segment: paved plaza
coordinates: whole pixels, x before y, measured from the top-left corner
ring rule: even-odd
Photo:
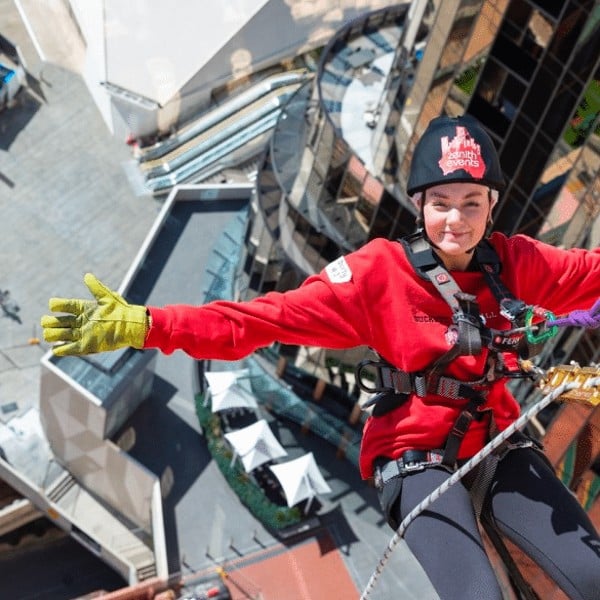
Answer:
[[[16,107],[0,113],[0,265],[0,290],[6,294],[5,310],[0,313],[0,404],[15,404],[14,410],[23,412],[39,401],[40,358],[48,349],[40,339],[39,319],[47,310],[47,299],[54,295],[87,295],[81,278],[89,270],[114,288],[121,282],[160,209],[163,201],[141,193],[131,176],[135,169],[130,150],[124,142],[111,136],[80,77],[65,68],[39,62],[14,17],[12,2],[0,0],[0,31],[6,34],[6,24],[14,28],[13,41],[21,43],[39,88],[20,93]],[[221,561],[239,570],[268,558],[268,549],[281,556],[288,548],[272,537],[238,502],[207,453],[193,408],[192,360],[178,352],[170,357],[160,356],[157,363],[156,406],[143,405],[139,419],[146,419],[150,430],[158,423],[169,423],[152,441],[157,458],[157,475],[166,464],[176,464],[175,487],[165,502],[166,526],[179,550],[179,567],[186,582],[215,570],[215,548]],[[313,452],[333,492],[327,499],[321,535],[329,535],[358,591],[366,584],[392,533],[381,518],[374,489],[361,481],[353,465],[336,456],[336,450],[314,436],[305,436],[288,423],[274,425],[287,448]],[[43,551],[37,548],[35,562],[46,561],[44,592],[23,579],[19,597],[68,598],[81,594],[85,585],[102,586],[115,589],[115,578],[91,556],[83,569],[73,558],[73,545],[61,550],[52,544],[45,559]],[[400,544],[383,576],[374,598],[435,598],[408,552]],[[194,234],[203,244],[193,256],[184,250],[178,258],[178,270],[190,272],[190,282],[202,276],[202,258],[221,231],[239,213],[223,211],[203,219]],[[171,298],[176,290],[166,283],[153,290],[152,301],[191,301],[190,297]],[[25,554],[10,566],[17,572],[26,573],[31,556]],[[87,569],[102,574],[86,584],[80,574]],[[0,583],[0,597],[11,597],[12,591],[1,586],[15,585],[14,581]],[[294,588],[284,600],[307,597]],[[311,564],[294,563],[301,568],[320,568],[313,555]],[[332,565],[329,546],[321,566]]]

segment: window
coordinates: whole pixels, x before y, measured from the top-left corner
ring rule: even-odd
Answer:
[[[551,194],[535,195],[527,205],[525,213],[523,215],[522,220],[519,226],[519,231],[532,236],[536,238],[547,223],[546,218],[556,198],[556,193],[549,193]]]
[[[502,138],[506,135],[510,122],[509,118],[500,110],[500,107],[493,106],[476,93],[470,103],[468,112],[484,124],[489,131]]]
[[[582,33],[581,38],[578,42],[579,46],[575,49],[573,57],[570,64],[570,71],[582,81],[588,80],[595,65],[597,65],[600,54],[600,26],[598,22],[600,19],[600,4],[595,8],[594,18],[589,21],[586,28]]]
[[[384,190],[381,201],[374,218],[370,233],[370,238],[383,237],[394,239],[412,232],[415,228],[415,221],[413,213],[399,204],[398,200],[391,195],[387,190]]]
[[[527,193],[531,193],[535,187],[539,178],[542,174],[552,152],[553,146],[552,142],[539,130],[532,141],[523,161],[523,167],[519,172],[516,179],[517,184]]]
[[[558,138],[566,125],[569,121],[577,104],[577,98],[581,91],[581,85],[573,80],[567,75],[561,85],[555,96],[549,104],[546,116],[542,124],[542,129],[550,136],[554,138]],[[585,104],[585,98],[581,102]]]
[[[532,83],[529,87],[522,109],[523,113],[533,120],[537,120],[540,116],[541,111],[546,105],[548,101],[554,94],[555,88],[559,81],[555,75],[542,66],[538,71],[533,79]]]
[[[600,128],[598,117],[600,113],[600,80],[592,79],[588,85],[579,103],[575,112],[570,119],[563,134],[563,138],[571,147],[576,148],[581,146],[595,127],[597,134]]]
[[[351,156],[347,166],[345,175],[341,190],[339,195],[340,199],[347,198],[353,198],[357,199],[360,194],[363,181],[367,173],[365,166],[356,156]]]
[[[527,89],[523,82],[509,73],[507,72],[504,84],[501,89],[498,99],[499,107],[503,114],[511,120],[514,118],[516,110],[519,107]]]
[[[415,216],[411,211],[403,207],[400,207],[393,221],[393,227],[389,232],[387,237],[394,239],[407,235],[415,231]],[[375,226],[372,231],[375,232]]]
[[[306,186],[305,192],[307,199],[309,203],[313,202],[317,203],[319,200],[322,192],[323,182],[320,177],[317,171],[315,170],[310,172]]]
[[[519,167],[529,144],[534,133],[534,127],[532,123],[522,115],[515,122],[504,144],[500,158],[503,169],[508,176],[512,178],[518,173]]]
[[[588,11],[581,7],[578,2],[570,2],[569,5],[557,27],[550,47],[549,52],[564,64],[569,62],[576,44],[580,36],[585,23],[589,16]]]
[[[396,177],[395,176],[399,167],[397,145],[394,139],[391,139],[391,145],[390,150],[386,158],[386,161],[383,170],[384,174],[392,177]]]
[[[504,194],[501,200],[501,204],[496,211],[494,219],[494,229],[501,231],[508,235],[515,234],[520,217],[527,201],[527,197],[515,187],[513,187]]]
[[[532,1],[531,4],[538,6],[544,12],[548,14],[553,17],[557,18],[560,14],[565,4],[565,0],[544,0],[540,2],[536,2]]]
[[[493,56],[499,61],[521,77],[526,81],[530,80],[533,74],[536,65],[536,61],[527,51],[510,40],[504,32],[501,32],[495,42],[492,51]]]

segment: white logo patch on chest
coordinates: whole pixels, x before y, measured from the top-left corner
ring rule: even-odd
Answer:
[[[351,281],[352,274],[351,270],[344,257],[341,257],[336,260],[328,264],[325,268],[326,273],[332,283],[343,283]]]

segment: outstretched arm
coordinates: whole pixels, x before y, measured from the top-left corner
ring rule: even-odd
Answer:
[[[343,349],[368,344],[368,320],[355,297],[353,303],[338,294],[343,290],[334,289],[318,276],[314,276],[299,288],[282,293],[272,292],[247,302],[216,301],[200,306],[175,305],[162,307],[148,307],[153,321],[144,346],[157,348],[168,354],[179,348],[195,358],[233,360],[243,358],[258,348],[265,347],[275,342],[293,345],[304,345]]]
[[[330,348],[347,348],[370,343],[367,320],[352,283],[333,286],[317,275],[312,277],[300,288],[283,293],[272,292],[249,302],[216,301],[202,306],[174,305],[162,307],[148,307],[128,304],[125,299],[105,286],[89,273],[84,279],[94,299],[90,300],[54,298],[49,303],[51,310],[68,314],[56,316],[44,316],[41,321],[45,340],[54,343],[53,351],[57,356],[86,354],[114,350],[127,346],[138,348],[157,348],[168,355],[178,348],[196,358],[231,360],[242,358],[258,348],[267,346],[276,341],[288,344],[320,346]]]

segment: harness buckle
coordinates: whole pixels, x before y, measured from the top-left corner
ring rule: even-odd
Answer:
[[[527,306],[525,302],[521,300],[508,298],[503,298],[500,303],[500,314],[507,319],[512,322],[514,322],[521,317],[522,317],[527,309]]]
[[[415,375],[413,381],[414,386],[414,390],[417,396],[421,397],[425,397],[427,394],[428,382],[427,378],[423,375]]]
[[[441,464],[443,460],[443,451],[439,450],[431,450],[427,451],[415,450],[406,450],[400,458],[387,460],[384,464],[376,464],[374,471],[374,482],[376,487],[381,490],[385,484],[395,478],[403,476],[407,474],[423,470],[431,466]]]
[[[389,388],[383,384],[382,375],[382,369],[384,364],[379,361],[368,359],[364,359],[358,363],[355,369],[355,375],[356,381],[360,388],[370,394],[389,391]],[[366,370],[374,367],[376,371],[375,376],[375,381],[371,384],[371,378],[367,378],[367,384],[365,381],[366,376],[365,374]]]
[[[413,461],[409,462],[405,462],[402,468],[403,473],[409,473],[424,470],[428,463],[421,461]]]

